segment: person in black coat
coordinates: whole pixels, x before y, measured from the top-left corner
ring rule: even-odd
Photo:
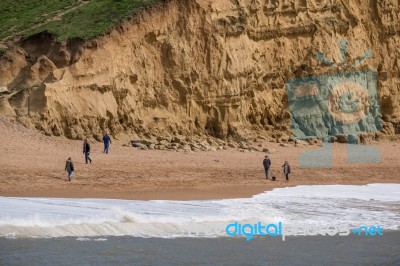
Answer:
[[[88,161],[91,163],[92,163],[92,161],[90,157],[90,145],[87,140],[88,139],[84,139],[83,148],[83,153],[85,156],[85,161],[87,165]]]
[[[263,164],[266,176],[266,179],[269,179],[270,171],[271,164],[271,160],[270,160],[268,155],[266,155],[263,161]]]
[[[288,165],[288,161],[285,161],[284,165],[282,165],[284,174],[285,174],[286,180],[287,183],[289,181],[289,177],[287,176],[291,173],[291,169],[289,163]]]
[[[66,162],[65,168],[65,172],[66,170],[68,175],[68,180],[71,181],[72,179],[74,169],[74,165],[70,156]]]

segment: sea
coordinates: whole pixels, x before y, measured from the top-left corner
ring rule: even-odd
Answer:
[[[55,198],[34,198],[0,197],[0,265],[400,265],[400,184],[369,184],[365,185],[320,185],[279,188],[256,195],[250,198],[181,201],[161,200],[140,201],[136,200]]]

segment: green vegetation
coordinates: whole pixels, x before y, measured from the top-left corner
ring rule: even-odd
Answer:
[[[65,0],[61,1],[47,0],[2,0],[0,3],[0,38],[3,39],[11,35],[12,33],[21,32],[28,30],[35,25],[48,19],[58,11],[62,10],[75,2],[75,0]]]
[[[73,38],[90,39],[106,33],[117,24],[126,19],[131,17],[143,8],[160,0],[93,0],[89,1],[67,0],[0,0],[0,41],[15,35],[27,37],[37,33],[46,31],[54,34],[59,41]]]
[[[8,50],[8,48],[0,48],[0,58],[4,57],[2,56],[5,55]]]

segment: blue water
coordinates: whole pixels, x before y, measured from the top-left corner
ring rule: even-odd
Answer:
[[[387,233],[381,237],[357,237],[353,236],[343,237],[324,237],[320,236],[312,237],[292,237],[284,241],[278,238],[256,238],[251,241],[247,241],[242,238],[182,238],[172,239],[121,237],[87,238],[83,241],[73,237],[44,239],[0,239],[0,265],[400,265],[400,231]]]

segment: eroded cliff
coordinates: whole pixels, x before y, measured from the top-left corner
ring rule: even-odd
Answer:
[[[175,0],[157,4],[116,28],[108,35],[86,42],[76,40],[60,43],[54,42],[51,36],[44,33],[22,41],[19,46],[5,55],[0,62],[0,85],[3,89],[0,111],[17,119],[28,127],[34,127],[47,133],[75,139],[86,137],[100,138],[105,130],[115,136],[121,134],[142,138],[157,136],[170,137],[174,135],[209,135],[224,139],[246,140],[260,135],[270,138],[288,139],[291,135],[286,82],[290,79],[349,71],[371,70],[376,72],[380,106],[383,122],[383,134],[392,135],[400,132],[400,1],[348,0],[220,0],[216,1],[198,0]],[[340,40],[346,40],[347,45],[344,56],[340,46]],[[361,62],[360,58],[368,49],[372,53]]]

